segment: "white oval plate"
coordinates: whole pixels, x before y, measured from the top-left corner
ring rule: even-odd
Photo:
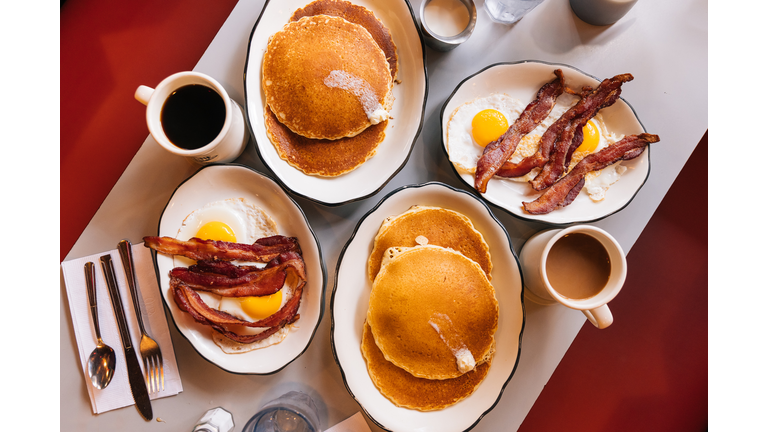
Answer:
[[[616,183],[612,185],[606,193],[605,199],[597,203],[592,201],[584,191],[568,206],[544,215],[532,215],[523,211],[522,202],[534,201],[541,193],[533,190],[527,182],[516,182],[496,177],[489,182],[487,192],[480,195],[489,202],[522,219],[556,225],[591,222],[602,219],[621,210],[628,205],[646,181],[650,173],[650,145],[642,155],[632,160],[622,162],[628,169]],[[447,127],[450,116],[457,107],[468,101],[494,93],[505,93],[522,101],[526,105],[532,100],[542,85],[554,78],[553,70],[561,68],[567,85],[576,90],[585,85],[595,87],[602,81],[567,65],[534,61],[517,62],[492,65],[467,78],[459,84],[442,108],[441,119],[443,149],[447,157]],[[608,130],[616,134],[630,135],[646,132],[631,106],[621,98],[613,105],[600,111]],[[459,173],[451,163],[455,173],[468,185],[474,189],[474,175]],[[623,86],[632,86],[631,81]]]
[[[331,300],[331,314],[332,322],[331,337],[334,356],[341,370],[346,387],[370,418],[382,428],[392,431],[447,432],[468,430],[495,406],[518,364],[524,323],[523,286],[519,263],[511,245],[508,233],[484,203],[474,195],[437,182],[401,187],[388,195],[361,220],[341,253]],[[360,350],[363,326],[368,308],[369,295],[372,285],[367,276],[367,261],[373,246],[373,240],[382,222],[386,217],[403,213],[413,205],[438,206],[455,210],[468,216],[489,245],[493,264],[492,281],[499,304],[499,325],[496,334],[496,352],[488,375],[473,394],[456,404],[440,411],[424,412],[397,407],[378,391],[369,377],[366,364]]]
[[[376,155],[351,172],[337,177],[324,177],[307,175],[291,166],[279,156],[266,134],[264,119],[265,100],[261,86],[263,57],[269,38],[286,24],[295,10],[308,4],[311,0],[282,0],[267,2],[251,34],[245,68],[245,84],[246,116],[260,156],[264,163],[275,175],[280,183],[293,193],[324,205],[335,206],[366,198],[378,192],[400,171],[407,161],[423,123],[427,94],[427,77],[423,42],[410,4],[403,0],[383,2],[371,0],[354,0],[354,2],[371,10],[389,29],[397,48],[399,68],[398,75],[399,84],[395,84],[393,90],[395,98],[385,139],[379,146]]]
[[[162,213],[159,223],[158,235],[175,237],[184,218],[193,211],[211,202],[232,198],[242,198],[262,208],[277,224],[279,234],[298,238],[305,262],[308,280],[299,309],[300,317],[297,330],[293,331],[279,344],[242,354],[225,354],[212,340],[210,327],[199,324],[187,313],[181,311],[169,293],[169,272],[174,266],[173,257],[153,252],[157,276],[161,294],[177,328],[203,358],[229,372],[247,374],[270,374],[278,371],[301,355],[309,345],[322,318],[324,307],[324,289],[326,281],[326,272],[319,243],[302,210],[283,190],[276,182],[248,167],[234,164],[220,165],[206,165],[177,187]]]

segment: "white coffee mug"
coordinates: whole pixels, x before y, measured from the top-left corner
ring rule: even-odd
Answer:
[[[149,130],[154,139],[164,148],[174,154],[189,158],[200,164],[206,164],[216,162],[224,163],[233,161],[242,153],[246,146],[249,136],[245,124],[242,107],[230,98],[222,85],[212,78],[204,74],[196,72],[179,72],[166,78],[154,89],[143,85],[138,87],[135,93],[135,98],[147,106],[146,113],[146,119]],[[161,115],[165,103],[172,94],[180,88],[189,85],[202,85],[214,90],[224,100],[225,116],[223,125],[217,136],[209,143],[199,148],[193,149],[185,149],[175,145],[165,133],[161,120]]]
[[[592,324],[601,329],[608,327],[613,321],[613,317],[607,305],[620,291],[626,279],[627,267],[625,254],[618,242],[604,230],[588,225],[578,225],[562,229],[553,229],[540,232],[531,237],[524,245],[520,253],[520,259],[526,292],[526,298],[540,304],[552,304],[556,302],[573,309],[581,310]],[[610,263],[610,271],[607,282],[603,288],[592,297],[575,299],[564,296],[553,287],[547,273],[547,261],[550,256],[550,251],[555,243],[567,235],[580,233],[588,235],[595,239],[606,249]]]

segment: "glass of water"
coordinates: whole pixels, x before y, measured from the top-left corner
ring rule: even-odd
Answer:
[[[518,22],[526,14],[544,1],[542,0],[485,0],[485,8],[493,21],[504,24],[512,24]]]
[[[321,432],[320,424],[317,409],[311,397],[301,392],[291,391],[268,403],[248,421],[242,432]]]

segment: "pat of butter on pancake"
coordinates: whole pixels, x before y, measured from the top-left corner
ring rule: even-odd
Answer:
[[[353,93],[359,100],[368,118],[372,125],[378,124],[388,118],[388,113],[378,101],[377,97],[369,84],[365,81],[349,73],[342,70],[332,70],[324,80],[325,85],[332,88],[339,88]]]
[[[451,351],[456,358],[458,368],[461,373],[465,373],[474,369],[476,364],[471,352],[467,348],[461,338],[455,330],[449,316],[441,313],[435,313],[429,321],[429,323],[435,330]]]

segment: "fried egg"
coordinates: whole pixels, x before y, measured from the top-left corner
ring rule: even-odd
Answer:
[[[588,155],[599,151],[623,138],[623,134],[618,136],[608,131],[601,114],[598,114],[584,126],[584,138],[581,145],[574,152],[568,169],[569,171],[580,161]],[[621,162],[617,162],[601,170],[590,172],[585,175],[585,184],[583,189],[592,201],[598,202],[605,198],[605,194],[609,187],[616,182],[627,169]]]
[[[474,175],[477,164],[486,146],[500,137],[520,115],[528,104],[500,92],[484,97],[479,97],[456,108],[448,121],[446,142],[450,161],[459,173]],[[579,100],[576,96],[564,94],[558,98],[558,102],[547,117],[527,136],[523,137],[508,161],[518,163],[538,150],[540,139],[544,132],[573,105]],[[584,126],[584,138],[582,143],[572,156],[568,171],[587,155],[599,151],[623,138],[609,131],[601,115],[599,113]],[[616,182],[627,169],[618,162],[602,170],[588,173],[585,177],[585,185],[583,189],[593,202],[601,201],[609,187]],[[529,182],[540,172],[540,168],[536,168],[524,176],[504,179],[513,182]]]
[[[477,163],[483,153],[485,146],[499,138],[520,115],[528,104],[500,92],[484,97],[477,98],[456,108],[449,119],[447,130],[447,144],[449,159],[460,173],[474,174]],[[546,129],[564,113],[568,106],[556,105],[548,117],[528,135],[521,140],[515,152],[509,159],[513,162],[517,162],[534,153],[538,148],[539,139]],[[518,181],[528,181],[535,175],[537,171],[530,175],[509,180]],[[567,95],[564,99],[571,97]]]
[[[241,198],[234,198],[210,203],[190,213],[184,220],[177,234],[177,239],[186,240],[195,237],[205,240],[215,240],[239,243],[251,244],[260,238],[272,236],[278,233],[276,223],[259,207]],[[269,296],[235,297],[224,297],[208,292],[200,291],[196,292],[206,304],[213,309],[220,310],[240,319],[252,322],[263,319],[276,313],[293,296],[292,286],[287,279],[281,290]],[[214,341],[226,352],[244,352],[278,343],[284,339],[289,329],[285,328],[266,339],[246,345],[236,343],[224,337],[217,337],[218,333],[214,331]],[[258,334],[266,328],[253,328],[242,326],[233,326],[228,329],[238,334]],[[194,264],[193,260],[177,256],[173,258],[175,266],[188,266]],[[252,265],[262,267],[267,264],[234,261],[233,264]]]
[[[207,204],[189,214],[182,223],[177,235],[177,239],[186,240],[195,237],[205,240],[220,240],[224,241],[251,244],[260,238],[277,234],[277,227],[274,221],[260,208],[248,202],[242,198],[233,198]]]

